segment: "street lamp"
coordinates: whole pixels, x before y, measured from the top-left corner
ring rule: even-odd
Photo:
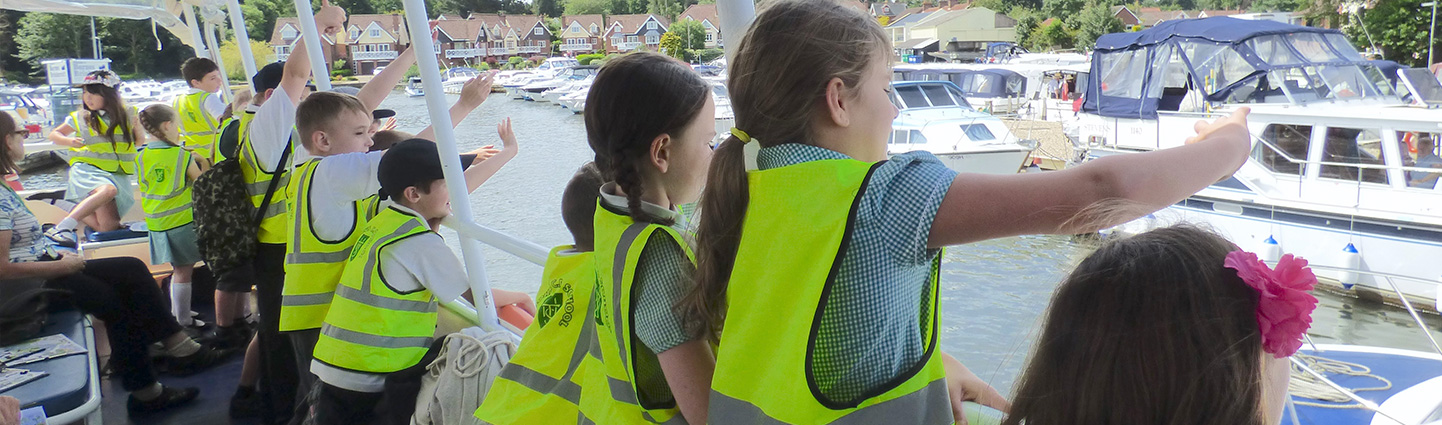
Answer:
[[[1433,63],[1433,51],[1436,23],[1437,1],[1431,1],[1421,4],[1422,7],[1431,7],[1431,25],[1429,29],[1428,59],[1427,64],[1429,68]]]

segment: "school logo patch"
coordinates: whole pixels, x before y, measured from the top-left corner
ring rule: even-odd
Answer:
[[[551,283],[554,292],[542,298],[538,306],[537,317],[543,327],[547,326],[553,319],[559,318],[558,325],[568,327],[573,319],[574,309],[574,302],[573,289],[570,283],[560,279],[555,279]]]
[[[155,169],[151,171],[150,181],[158,184],[166,182],[166,173],[161,169]]]

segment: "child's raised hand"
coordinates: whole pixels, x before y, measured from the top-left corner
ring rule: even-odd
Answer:
[[[344,22],[346,18],[346,14],[344,10],[337,6],[332,5],[328,0],[322,0],[322,6],[319,11],[315,13],[315,17],[317,26],[322,34],[334,34],[342,30],[344,26]]]
[[[504,149],[517,149],[517,140],[513,132],[510,118],[507,118],[498,125],[497,129],[499,137],[502,139]]]
[[[500,152],[500,149],[495,147],[495,145],[487,145],[467,153],[471,155],[475,155],[475,158],[470,165],[477,165],[486,160],[494,156]]]
[[[1250,145],[1250,134],[1247,128],[1247,117],[1251,109],[1247,107],[1241,107],[1226,117],[1218,119],[1210,123],[1203,121],[1197,121],[1193,127],[1198,134],[1185,140],[1185,144],[1190,144],[1215,137],[1223,137],[1241,139]]]
[[[483,73],[482,75],[474,78],[464,84],[460,94],[461,98],[460,101],[466,104],[474,106],[478,106],[484,102],[491,92],[494,79],[493,73]]]

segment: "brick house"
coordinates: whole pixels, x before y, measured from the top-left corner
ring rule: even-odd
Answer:
[[[559,49],[561,53],[570,56],[597,52],[603,49],[602,42],[602,37],[605,21],[602,15],[577,15],[563,17],[560,37],[561,43]]]
[[[376,68],[386,66],[398,56],[399,51],[410,45],[409,35],[402,16],[398,14],[374,14],[370,15],[350,15],[346,27],[346,32],[353,69],[357,74],[364,75],[372,74]]]
[[[501,62],[515,56],[527,57],[537,55],[545,55],[551,52],[550,30],[545,26],[543,18],[538,15],[528,15],[486,14],[473,13],[467,18],[480,25],[476,35],[476,46],[485,48],[484,59],[493,62]]]
[[[628,52],[641,48],[651,51],[658,51],[661,36],[666,32],[669,24],[664,17],[648,14],[633,14],[631,15],[612,15],[606,25],[606,29],[604,33],[607,43],[606,49],[608,53]]]
[[[442,63],[451,66],[460,66],[472,64],[481,61],[485,54],[485,49],[480,47],[477,34],[481,29],[481,24],[476,21],[450,18],[431,21],[432,29],[432,35],[436,43],[437,54]]]
[[[690,6],[682,13],[677,16],[676,22],[688,20],[700,22],[706,33],[705,44],[706,49],[723,48],[719,16],[715,4],[696,4]]]
[[[269,43],[273,50],[277,61],[285,61],[298,43],[304,38],[300,35],[302,30],[298,20],[293,17],[282,17],[277,19],[271,35]],[[336,44],[337,35],[331,34],[320,34],[321,41],[327,66],[331,66],[336,60],[347,59],[345,46]]]

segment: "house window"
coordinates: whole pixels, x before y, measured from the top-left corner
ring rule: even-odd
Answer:
[[[706,35],[705,41],[708,43],[713,43],[715,39],[715,34],[711,32],[707,32]]]
[[[360,31],[358,28],[352,27],[349,32],[349,38],[353,40],[358,38],[360,33]]]
[[[277,46],[276,45],[275,50],[278,55],[286,55],[290,53],[290,47],[288,46]]]
[[[380,44],[382,45],[377,45],[377,51],[390,51],[393,47],[389,44]]]
[[[623,41],[623,37],[618,35],[613,37],[612,42],[613,45],[617,45],[621,44]]]
[[[627,36],[626,37],[626,42],[636,42],[638,41],[638,37],[633,35],[629,35]]]
[[[598,27],[596,24],[592,24],[590,27],[590,31],[591,33],[595,33],[598,31]]]
[[[658,24],[654,21],[648,21],[646,27],[648,29],[653,29],[651,30],[657,29]]]
[[[292,26],[286,25],[281,31],[282,38],[287,40],[296,38],[298,34],[296,30]]]
[[[539,27],[536,27],[533,32],[533,34],[538,36],[543,35],[544,35],[543,28]]]
[[[380,29],[376,28],[374,28],[369,30],[369,37],[380,37]]]
[[[648,33],[646,36],[646,44],[659,44],[659,35],[652,33]]]

